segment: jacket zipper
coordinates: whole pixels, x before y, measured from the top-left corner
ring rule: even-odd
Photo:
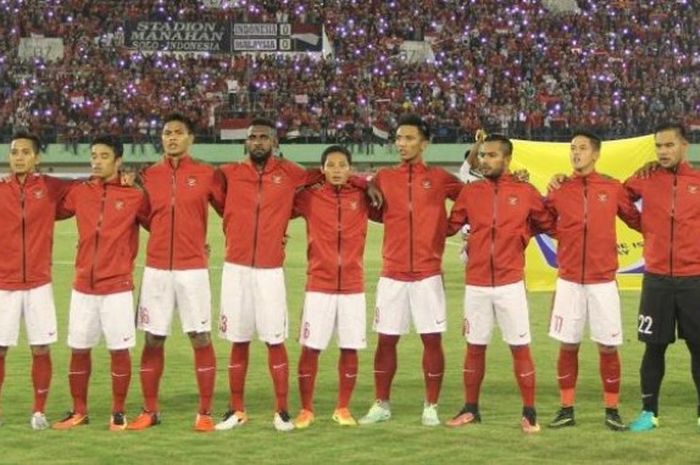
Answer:
[[[95,287],[95,271],[97,263],[97,258],[99,243],[101,229],[104,217],[104,213],[106,201],[107,191],[107,186],[103,184],[103,192],[101,198],[101,202],[99,215],[97,220],[95,234],[96,232],[94,250],[91,271],[91,288],[94,289]]]
[[[584,226],[583,235],[582,260],[582,265],[581,284],[584,284],[585,280],[586,266],[587,242],[588,208],[588,201],[587,180],[584,176],[583,181],[583,228]]]
[[[491,278],[492,287],[495,287],[495,265],[494,261],[495,255],[496,225],[497,223],[498,187],[497,180],[494,184],[494,192],[492,209],[493,209],[491,232],[490,256]]]
[[[169,268],[171,271],[174,267],[174,246],[175,238],[174,240],[175,228],[175,217],[176,195],[176,176],[177,166],[172,170],[171,181],[171,223],[170,246],[170,263]]]
[[[413,243],[413,206],[412,183],[412,171],[413,165],[409,165],[408,190],[408,198],[409,220],[409,252],[410,268],[410,272],[414,271]]]
[[[341,205],[340,190],[336,189],[337,211],[337,249],[338,267],[337,290],[340,291],[341,289],[342,275],[342,215]]]
[[[674,175],[672,190],[671,215],[670,228],[669,255],[669,260],[670,276],[673,276],[673,251],[675,228],[675,217],[676,203],[677,181],[677,175],[675,172]]]
[[[27,283],[26,261],[26,224],[25,195],[25,188],[23,183],[20,187],[20,196],[21,218],[22,242],[22,279],[23,283]]]
[[[261,205],[262,196],[263,178],[263,173],[258,171],[258,187],[256,201],[255,226],[254,224],[253,252],[251,266],[254,267],[256,262],[257,245],[258,237],[259,220]]]

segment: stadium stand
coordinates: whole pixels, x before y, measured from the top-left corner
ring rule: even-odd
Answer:
[[[221,131],[258,113],[276,118],[282,134],[290,141],[322,143],[337,141],[362,147],[388,136],[400,113],[416,111],[432,122],[437,143],[467,141],[479,126],[527,139],[565,139],[573,127],[585,126],[598,130],[606,139],[645,134],[659,121],[675,118],[688,124],[697,142],[700,130],[700,47],[695,39],[700,26],[697,0],[666,2],[626,1],[594,2],[412,0],[232,1],[141,0],[128,2],[108,1],[0,0],[0,141],[6,141],[13,129],[26,126],[71,151],[97,131],[118,134],[142,147],[156,142],[161,116],[175,108],[195,118],[199,141],[216,143],[221,139]],[[330,47],[327,56],[304,54],[199,54],[143,53],[124,47],[125,23],[136,20],[269,22],[310,24],[323,23]],[[22,38],[55,38],[63,49],[28,51]]]

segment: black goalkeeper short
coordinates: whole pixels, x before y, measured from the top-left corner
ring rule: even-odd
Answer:
[[[644,273],[638,319],[638,339],[644,343],[665,344],[674,342],[676,337],[693,342],[700,342],[700,276],[676,277]]]

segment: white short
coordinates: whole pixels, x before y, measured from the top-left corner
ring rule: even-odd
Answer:
[[[17,346],[20,327],[20,321],[23,315],[29,345],[46,345],[57,341],[57,331],[56,314],[53,295],[51,283],[31,289],[10,291],[6,290],[0,290],[0,347]]]
[[[256,332],[260,340],[269,344],[279,344],[285,341],[288,335],[288,316],[283,268],[256,268],[228,263],[224,263],[222,276],[221,289],[220,336],[232,342],[247,342],[252,340]]]
[[[411,320],[417,333],[422,334],[446,332],[447,326],[446,308],[444,288],[441,274],[417,281],[401,281],[380,276],[377,287],[375,315],[373,327],[376,332],[389,335],[402,335],[409,333]]]
[[[205,333],[211,331],[211,294],[208,269],[176,270],[163,270],[146,267],[144,271],[137,314],[138,328],[158,336],[169,336],[174,310],[178,310],[183,332]]]
[[[333,294],[317,292],[306,292],[303,313],[301,322],[299,342],[304,346],[319,350],[326,349],[333,333],[337,328],[338,346],[344,349],[366,349],[366,301],[364,293],[350,294]]]
[[[501,286],[490,287],[465,285],[464,310],[464,335],[469,344],[486,345],[490,342],[494,326],[498,324],[501,331],[503,340],[509,345],[523,345],[531,343],[531,338],[529,326],[528,305],[523,281]]]
[[[68,331],[68,346],[75,349],[89,349],[94,347],[99,343],[101,332],[105,337],[106,345],[109,350],[121,350],[130,348],[135,346],[135,326],[133,306],[133,293],[129,291],[103,295],[92,295],[82,293],[74,289],[71,296]]]
[[[623,343],[620,301],[618,287],[615,281],[603,283],[582,285],[561,279],[557,279],[550,322],[549,336],[563,343],[577,344],[582,341],[586,320],[588,320],[591,339],[598,343],[609,346],[617,346]]]

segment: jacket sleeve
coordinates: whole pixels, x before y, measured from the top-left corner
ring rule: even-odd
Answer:
[[[637,231],[641,232],[641,214],[634,204],[632,198],[632,192],[621,185],[620,184],[617,193],[617,212],[618,216],[628,227]]]
[[[445,179],[445,191],[448,198],[454,201],[458,198],[462,190],[464,183],[456,176],[448,172],[443,170]]]
[[[136,216],[137,223],[141,225],[145,229],[150,232],[150,203],[148,195],[145,190],[141,190],[142,195],[141,200]]]
[[[633,175],[624,182],[623,186],[627,192],[628,196],[633,202],[639,200],[642,196],[643,184],[643,180],[639,177]]]
[[[548,193],[548,194],[543,200],[545,208],[548,211],[552,218],[552,225],[548,230],[542,232],[553,238],[557,238],[557,223],[558,213],[556,207],[556,201],[557,191],[553,191]]]
[[[79,184],[70,182],[60,187],[61,190],[58,194],[58,200],[56,206],[56,219],[61,220],[73,217],[76,209],[74,192]]]
[[[469,199],[469,185],[463,185],[463,186],[452,208],[448,221],[447,235],[451,236],[457,233],[463,226],[469,222],[467,207]]]
[[[211,190],[209,197],[209,202],[220,217],[223,216],[226,196],[226,178],[222,170],[218,168],[213,171],[213,176]]]
[[[533,232],[538,234],[543,233],[547,234],[555,228],[555,218],[551,211],[546,207],[544,199],[536,189],[531,186],[530,190],[531,204],[531,208],[529,217]]]
[[[293,208],[291,216],[292,219],[296,218],[301,217],[307,218],[309,207],[310,195],[311,195],[307,188],[297,192],[294,198]]]

